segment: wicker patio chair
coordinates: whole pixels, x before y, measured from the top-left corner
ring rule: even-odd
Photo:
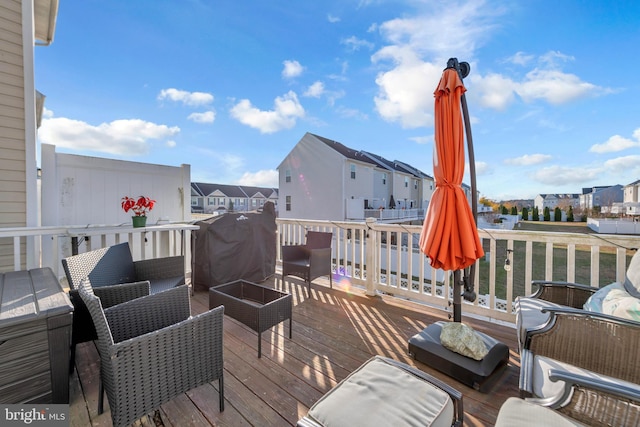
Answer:
[[[219,410],[224,411],[223,354],[223,305],[193,317],[190,316],[190,295],[188,286],[182,286],[126,302],[103,310],[100,299],[94,295],[89,280],[83,280],[80,285],[79,294],[87,307],[96,326],[98,336],[97,345],[101,361],[101,379],[108,398],[113,426],[126,426],[178,395],[201,385],[219,379]],[[98,413],[102,413],[102,392],[100,392]]]
[[[330,286],[332,289],[332,268],[331,251],[332,233],[312,231],[308,231],[306,237],[306,243],[303,245],[282,245],[282,276],[283,282],[285,276],[290,275],[302,278],[307,282],[308,288],[310,294],[311,281],[318,277],[325,276],[329,276],[330,282]]]
[[[566,382],[573,380],[566,375],[575,375],[607,384],[613,388],[637,390],[640,379],[640,322],[634,321],[599,313],[566,307],[542,310],[550,315],[549,322],[542,327],[527,331],[521,357],[520,388],[522,397],[533,397],[548,403],[554,403],[558,410],[576,420],[592,425],[638,425],[640,421],[640,401],[627,398],[617,398],[605,389],[590,386],[576,386],[569,395],[566,390]],[[568,373],[564,376],[556,373]]]
[[[495,427],[532,427],[536,426],[545,427],[549,426],[560,427],[582,426],[586,424],[592,426],[623,426],[627,427],[640,425],[640,385],[606,381],[598,377],[579,375],[566,370],[551,369],[548,374],[551,381],[560,383],[561,388],[559,393],[554,397],[549,399],[539,399],[533,398],[525,400],[511,397],[500,407]],[[574,401],[574,408],[561,406],[568,401]]]
[[[102,307],[107,308],[129,300],[184,284],[185,283],[184,260],[183,256],[166,257],[133,262],[128,242],[116,245],[87,252],[63,259],[62,264],[70,287],[69,295],[74,308],[72,332],[71,365],[73,366],[75,355],[75,346],[79,343],[95,340],[97,336],[92,320],[77,290],[81,280],[88,277],[97,296],[101,298]]]

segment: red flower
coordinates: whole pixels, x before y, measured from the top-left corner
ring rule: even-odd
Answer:
[[[145,196],[140,196],[136,199],[126,196],[122,198],[121,205],[124,211],[127,212],[130,210],[134,212],[136,216],[146,216],[147,212],[152,210],[156,201],[149,198]]]

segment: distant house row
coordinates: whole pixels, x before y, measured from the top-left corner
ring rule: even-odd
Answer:
[[[417,168],[398,160],[389,160],[370,152],[350,148],[339,142],[307,132],[278,166],[280,199],[279,216],[283,218],[297,218],[344,221],[353,220],[363,220],[368,216],[367,212],[388,209],[411,211],[416,218],[423,219],[435,187],[434,179]]]
[[[267,201],[271,201],[275,204],[277,210],[278,198],[278,189],[276,188],[230,185],[207,183],[191,182],[191,209],[193,213],[205,213],[210,214],[224,212],[232,210],[240,212],[253,211],[262,208]]]
[[[577,193],[555,194],[540,194],[535,197],[534,201],[534,205],[541,212],[546,208],[552,210],[558,207],[565,210],[570,206],[574,209],[579,208],[585,210],[599,208],[603,212],[618,214],[636,215],[640,215],[640,179],[627,185],[597,186],[589,188],[583,188],[581,194]]]

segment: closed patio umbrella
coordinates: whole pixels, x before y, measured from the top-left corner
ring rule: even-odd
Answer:
[[[434,175],[436,187],[424,221],[419,243],[422,252],[428,256],[432,267],[445,270],[454,271],[453,303],[454,309],[454,321],[461,321],[461,285],[460,272],[468,267],[464,280],[466,294],[471,300],[475,299],[472,282],[473,270],[476,260],[484,255],[475,220],[476,215],[477,195],[473,151],[470,128],[464,93],[466,89],[461,79],[469,73],[469,64],[459,63],[455,57],[448,61],[447,66],[435,91],[435,118]],[[469,156],[473,213],[461,185],[464,172],[465,157],[463,127],[466,127]],[[461,110],[461,106],[464,114],[464,125]]]

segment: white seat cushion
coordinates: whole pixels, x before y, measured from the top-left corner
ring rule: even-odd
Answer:
[[[495,426],[498,427],[528,427],[541,426],[567,427],[584,426],[564,416],[553,410],[515,397],[511,397],[504,402],[499,411]]]
[[[390,364],[379,358],[373,358],[361,366],[326,394],[312,406],[307,416],[319,424],[326,427],[349,426],[422,426],[429,425],[435,427],[444,426],[451,427],[454,413],[453,401],[446,392],[396,366]]]

